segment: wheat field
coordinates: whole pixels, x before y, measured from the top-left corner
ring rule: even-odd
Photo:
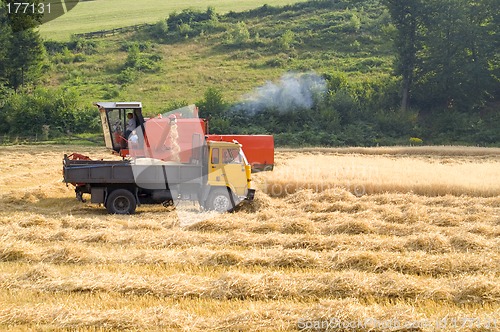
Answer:
[[[18,331],[33,330],[96,330],[261,331],[385,331],[389,330],[410,331],[499,331],[500,326],[500,154],[494,149],[422,148],[277,150],[275,171],[254,175],[259,190],[253,204],[243,206],[235,213],[212,216],[198,223],[182,223],[177,214],[159,206],[142,206],[131,216],[108,215],[102,207],[75,201],[72,190],[60,182],[63,153],[79,152],[97,158],[111,158],[105,149],[86,147],[36,146],[12,146],[0,149],[0,330]]]

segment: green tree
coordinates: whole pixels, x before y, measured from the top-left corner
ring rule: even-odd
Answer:
[[[290,49],[292,46],[295,38],[295,34],[290,30],[286,30],[281,37],[277,39],[278,44],[281,49],[285,51]]]
[[[41,76],[43,64],[45,57],[45,49],[37,31],[30,29],[26,30],[20,31],[12,35],[10,43],[8,60],[7,77],[10,86],[15,90],[29,82],[34,82]]]
[[[199,113],[201,118],[210,118],[210,132],[219,134],[231,132],[230,120],[228,118],[226,113],[228,105],[224,100],[221,90],[211,87],[206,90],[204,94],[204,98],[196,103],[199,108]]]
[[[28,3],[33,4],[35,9],[34,12],[29,9],[22,6],[17,10],[13,10],[18,8],[16,4],[20,3],[20,1],[14,0],[2,0],[2,7],[5,9],[10,4],[11,11],[7,11],[8,20],[13,32],[15,33],[26,30],[36,28],[41,22],[43,15],[36,10],[38,8],[38,4],[43,1],[37,0],[33,0]],[[26,11],[23,9],[27,9]]]
[[[491,0],[384,0],[388,8],[397,31],[395,42],[397,53],[396,72],[402,76],[402,109],[408,108],[411,97],[420,108],[429,109],[436,107],[470,110],[491,98],[498,83],[498,3]]]
[[[420,50],[417,66],[420,74],[417,84],[417,96],[419,104],[427,108],[438,106],[442,108],[452,108],[467,111],[482,104],[489,99],[498,81],[493,76],[491,63],[499,49],[495,47],[494,32],[497,27],[493,25],[493,15],[498,11],[491,1],[473,0],[427,0],[425,20],[426,24],[424,43],[425,47]]]
[[[204,98],[200,101],[197,104],[199,108],[201,117],[206,117],[211,116],[215,118],[219,117],[223,117],[226,110],[227,106],[226,102],[224,101],[222,92],[218,89],[211,87],[206,90],[204,94]]]
[[[136,67],[140,60],[140,51],[139,46],[137,42],[134,42],[129,46],[128,51],[127,59],[125,65],[127,67],[132,68]]]
[[[9,66],[9,54],[10,44],[12,33],[11,27],[8,23],[8,17],[4,2],[0,0],[0,45],[3,45],[0,48],[0,84],[4,85],[8,84],[7,79],[7,74]]]
[[[7,7],[8,3],[14,4],[14,0],[0,1],[0,39],[2,46],[0,53],[0,81],[16,90],[21,86],[28,82],[36,81],[39,77],[45,56],[45,50],[38,32],[35,29],[41,22],[42,15],[37,13],[15,13],[14,11],[8,12]],[[41,1],[35,1],[35,8],[36,4]]]
[[[423,13],[422,11],[423,7],[421,0],[383,0],[388,8],[392,18],[393,23],[397,29],[397,34],[395,38],[395,46],[397,50],[396,70],[396,74],[401,75],[402,79],[402,96],[401,107],[404,111],[409,107],[410,95],[414,81],[417,59],[417,53],[421,47],[421,32]]]

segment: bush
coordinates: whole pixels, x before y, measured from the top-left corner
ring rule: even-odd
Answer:
[[[58,53],[62,53],[63,49],[68,47],[66,42],[61,42],[49,40],[45,40],[44,42],[44,46],[48,54],[53,55]]]
[[[153,37],[161,40],[165,39],[168,33],[169,29],[169,28],[165,20],[161,20],[151,27],[149,31],[152,36]]]
[[[150,43],[139,43],[135,42],[126,46],[128,53],[127,59],[124,66],[124,69],[130,69],[137,70],[143,72],[154,72],[158,71],[161,67],[156,63],[162,60],[162,56],[159,54],[154,54],[147,56],[140,52],[148,50],[152,47]],[[121,74],[124,75],[121,80],[126,83],[130,83],[125,76],[129,76],[135,79],[130,71]]]
[[[125,85],[132,83],[137,79],[138,75],[137,76],[137,71],[133,68],[126,68],[122,70],[118,76],[118,83]]]
[[[107,88],[105,93],[103,94],[103,98],[107,100],[111,100],[115,99],[120,95],[120,91],[117,87],[111,86]]]
[[[186,23],[183,23],[178,26],[179,35],[188,37],[189,35],[193,30],[190,25]]]
[[[347,125],[343,131],[340,136],[340,140],[342,140],[346,146],[373,146],[377,144],[377,135],[371,124],[363,122],[358,122],[351,124]]]
[[[417,124],[418,116],[418,112],[413,110],[408,110],[404,111],[397,109],[398,110],[379,111],[375,113],[374,122],[378,124],[379,128],[385,135],[393,137],[402,137],[410,135],[415,135],[415,128]]]
[[[215,118],[222,118],[228,106],[224,100],[221,90],[212,87],[208,88],[204,94],[204,98],[196,104],[199,106],[200,116],[205,118],[209,116],[213,116],[215,121]]]
[[[81,37],[72,36],[71,41],[67,44],[69,49],[76,52],[81,53],[88,55],[94,54],[98,52],[97,51],[99,44],[97,41],[83,38]]]
[[[208,7],[206,11],[204,12],[198,10],[186,9],[177,14],[175,12],[170,15],[167,20],[167,25],[171,31],[175,31],[181,24],[185,23],[190,24],[196,22],[201,22],[213,20],[217,20],[218,17],[213,7]]]
[[[132,44],[128,46],[128,52],[127,59],[125,63],[126,68],[127,67],[133,68],[137,65],[138,61],[139,63],[140,51],[138,43],[132,43]]]
[[[350,18],[346,26],[346,31],[353,32],[357,32],[360,30],[361,26],[361,21],[359,16],[355,13],[353,13]]]
[[[329,103],[333,109],[337,111],[340,117],[341,124],[345,124],[352,123],[358,120],[362,120],[362,114],[360,110],[360,106],[355,99],[346,88],[335,92],[331,92],[328,97]]]
[[[233,28],[226,33],[226,44],[236,46],[243,46],[250,41],[250,33],[245,23],[243,22],[238,22]]]
[[[417,137],[410,137],[409,141],[410,145],[414,146],[418,146],[423,144],[423,140]]]
[[[80,109],[78,106],[78,94],[73,90],[36,88],[32,93],[16,93],[9,96],[6,100],[2,109],[3,119],[7,125],[8,130],[4,127],[0,127],[0,133],[5,134],[12,134],[24,136],[57,136],[64,135],[68,132],[76,133],[89,132],[97,132],[100,128],[99,115],[97,109]]]
[[[293,45],[294,40],[295,38],[295,34],[290,30],[286,30],[280,38],[278,38],[278,45],[281,50],[289,50]]]

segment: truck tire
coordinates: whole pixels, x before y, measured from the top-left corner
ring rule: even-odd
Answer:
[[[232,212],[234,209],[237,201],[236,197],[232,194],[231,190],[227,188],[218,188],[213,190],[209,195],[207,201],[207,208],[210,210],[216,211],[220,213],[228,212]]]
[[[134,196],[129,190],[125,189],[116,189],[110,193],[107,199],[106,204],[106,208],[109,213],[114,214],[132,214],[135,212],[137,204]]]

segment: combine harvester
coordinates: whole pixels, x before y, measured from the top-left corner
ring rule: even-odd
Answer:
[[[100,102],[95,104],[99,109],[106,147],[123,159],[116,161],[92,160],[88,157],[77,153],[64,156],[63,167],[64,182],[74,184],[77,199],[83,202],[83,194],[90,194],[92,203],[104,204],[109,213],[120,214],[131,214],[135,212],[137,205],[162,203],[166,206],[173,206],[179,201],[197,201],[203,208],[220,212],[231,211],[245,200],[252,201],[255,193],[251,179],[251,172],[272,170],[274,165],[274,141],[271,135],[209,135],[208,130],[208,120],[198,118],[197,108],[193,106],[183,108],[168,115],[145,119],[142,113],[142,104],[138,102]]]

